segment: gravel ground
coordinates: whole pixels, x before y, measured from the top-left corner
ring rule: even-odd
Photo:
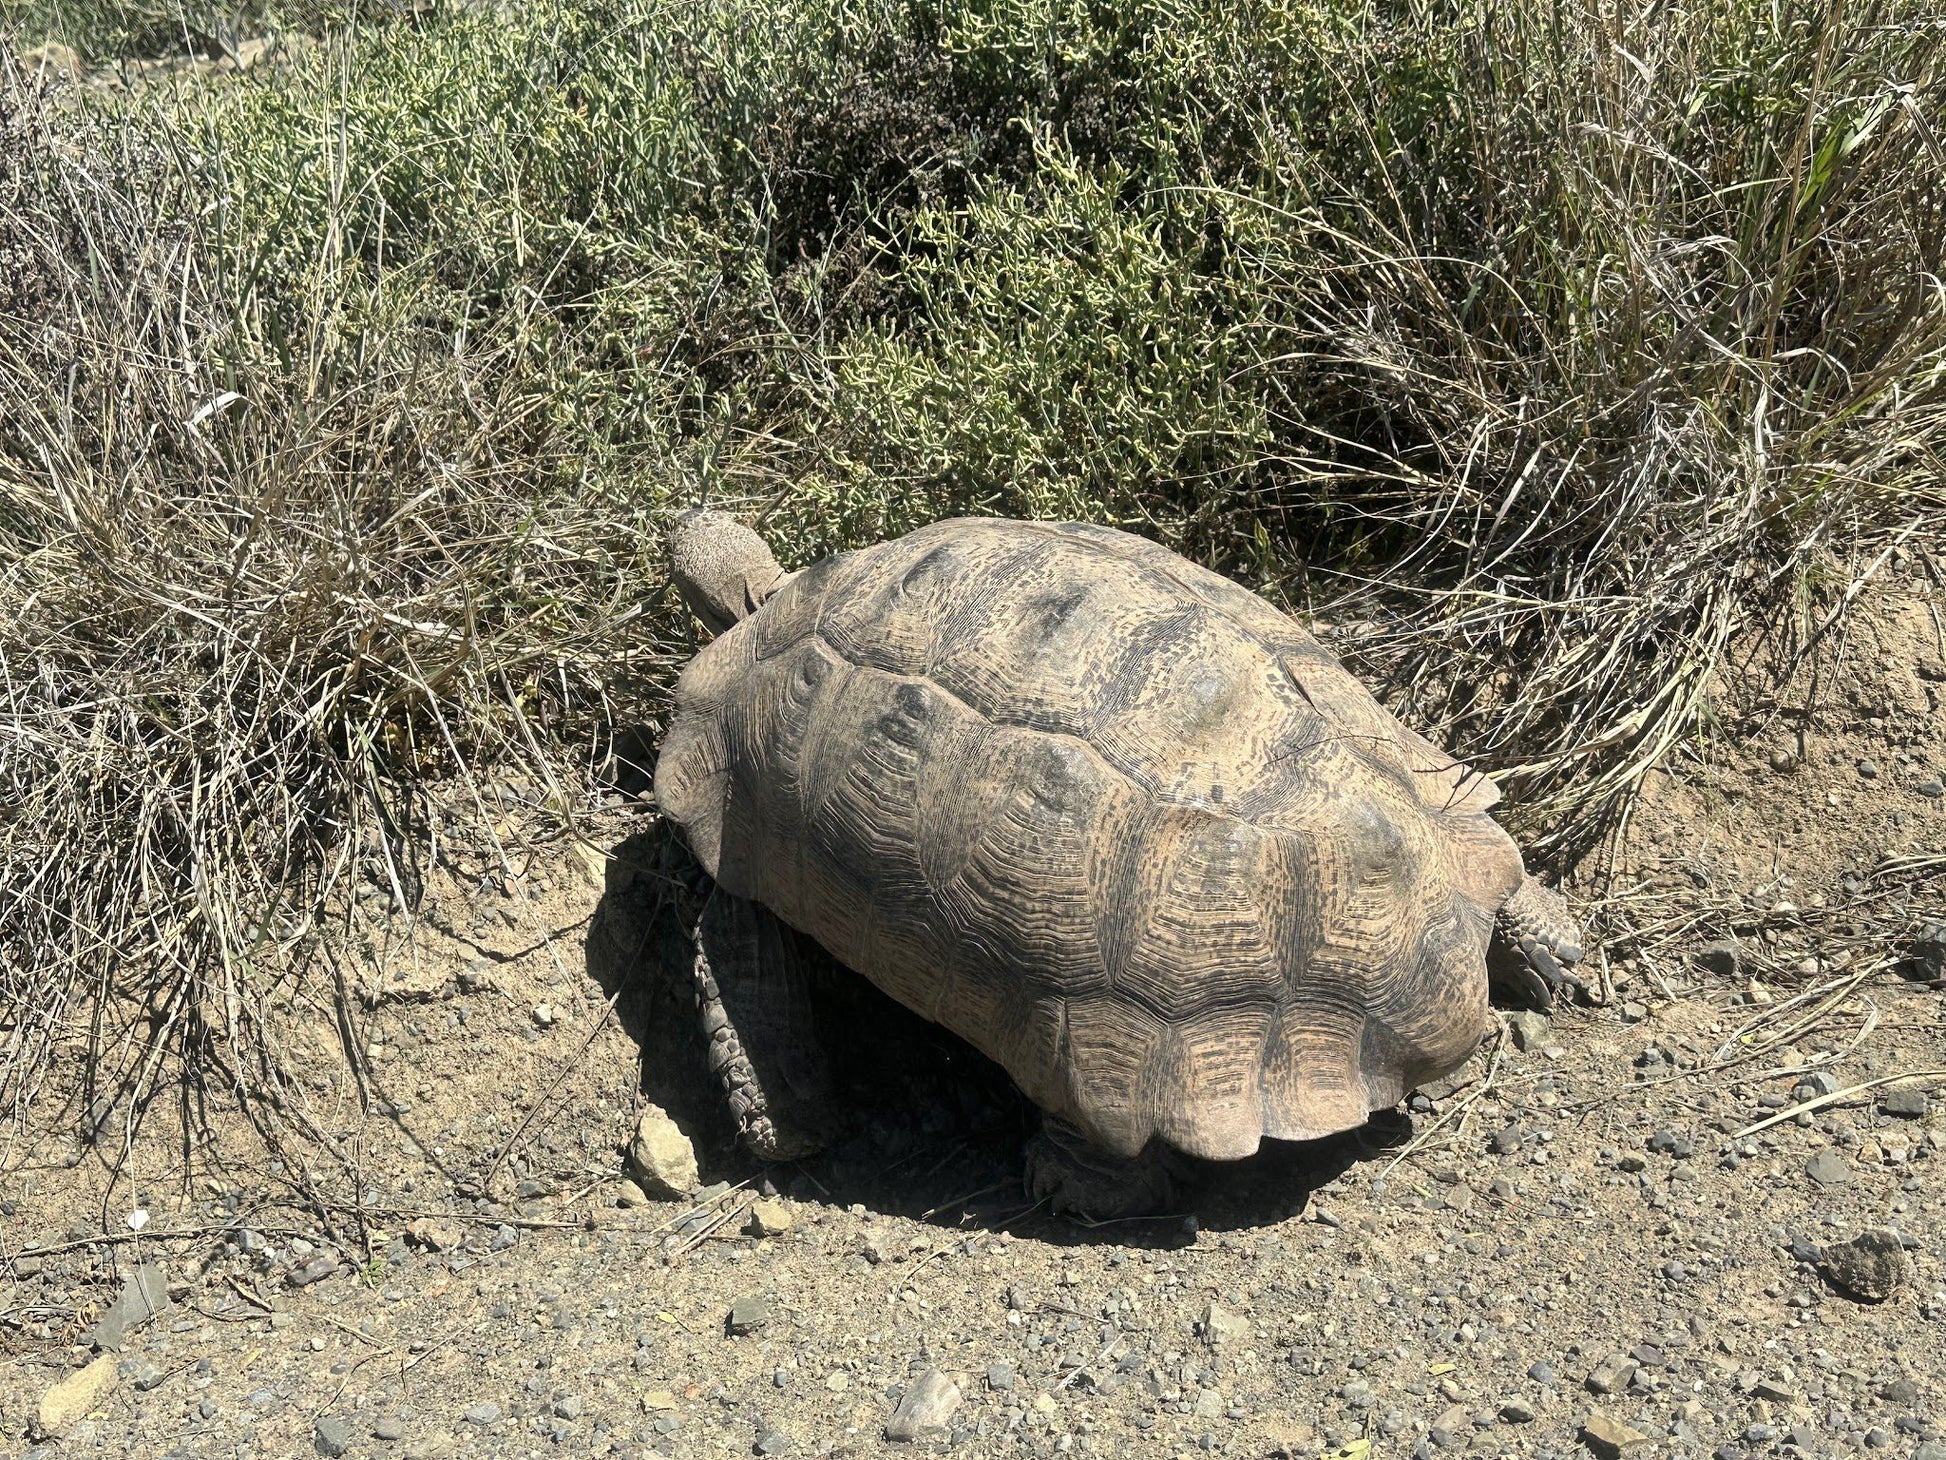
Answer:
[[[587,1456],[833,1454],[950,1448],[960,1454],[1317,1455],[1913,1456],[1946,1460],[1946,1082],[1910,1073],[1946,1070],[1946,992],[1916,978],[1914,930],[1939,913],[1946,816],[1932,791],[1946,758],[1922,639],[1872,644],[1873,674],[1809,743],[1751,732],[1656,781],[1611,868],[1605,1003],[1511,1024],[1468,1068],[1362,1132],[1213,1171],[1190,1211],[1163,1220],[1087,1228],[1049,1218],[1020,1195],[1019,1147],[1032,1115],[978,1056],[857,988],[833,1001],[853,1124],[835,1151],[768,1172],[741,1159],[710,1096],[684,1010],[641,973],[677,955],[648,878],[617,873],[583,843],[535,842],[512,872],[450,852],[413,921],[365,907],[351,999],[294,1025],[295,1106],[276,1157],[221,1092],[204,1092],[190,1139],[158,1101],[131,1147],[80,1138],[75,1110],[51,1096],[0,1156],[0,1456]],[[645,1099],[665,1107],[696,1144],[702,1191],[655,1203],[622,1184],[621,1151]],[[654,845],[643,815],[613,808],[602,844],[633,865]],[[84,1389],[55,1441],[31,1437],[50,1393]]]

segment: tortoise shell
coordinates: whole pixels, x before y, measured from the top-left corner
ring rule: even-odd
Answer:
[[[1030,1098],[1113,1154],[1134,1157],[1155,1137],[1191,1155],[1230,1160],[1254,1153],[1263,1137],[1307,1140],[1352,1127],[1467,1059],[1487,1026],[1486,948],[1497,910],[1524,877],[1519,850],[1488,814],[1498,790],[1402,725],[1306,631],[1255,594],[1132,534],[1088,525],[959,518],[813,565],[705,648],[683,673],[656,775],[657,799],[721,887],[762,904],[905,1005],[952,1030],[1002,1065]]]

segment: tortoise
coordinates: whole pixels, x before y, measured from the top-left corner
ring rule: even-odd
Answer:
[[[791,1159],[815,1149],[829,1129],[828,1080],[807,1013],[815,996],[791,930],[1000,1064],[1044,1116],[1025,1161],[1029,1194],[1057,1209],[1103,1218],[1165,1209],[1194,1158],[1234,1162],[1270,1139],[1300,1142],[1352,1129],[1465,1062],[1489,1027],[1489,967],[1525,1001],[1546,1008],[1582,952],[1564,897],[1528,874],[1513,839],[1490,817],[1498,788],[1400,723],[1307,631],[1256,594],[1141,537],[1096,525],[963,517],[787,574],[757,533],[722,513],[691,509],[672,528],[672,578],[697,618],[714,636],[682,672],[655,772],[655,797],[706,872],[693,967],[712,1070],[723,1084],[744,1143],[758,1158]]]

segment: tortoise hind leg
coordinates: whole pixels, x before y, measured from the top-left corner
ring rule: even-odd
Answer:
[[[1078,1129],[1064,1121],[1045,1116],[1040,1133],[1029,1142],[1025,1154],[1027,1196],[1035,1201],[1048,1201],[1051,1211],[1100,1220],[1161,1215],[1175,1211],[1190,1182],[1188,1161],[1157,1141],[1134,1159],[1116,1157],[1093,1146]]]
[[[694,981],[711,1074],[720,1082],[745,1147],[762,1160],[783,1161],[810,1155],[823,1147],[833,1126],[830,1069],[818,1037],[808,961],[793,932],[761,906],[712,886],[695,927]]]

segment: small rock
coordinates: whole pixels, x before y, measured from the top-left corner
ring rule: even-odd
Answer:
[[[1916,1404],[1920,1396],[1919,1386],[1911,1377],[1902,1375],[1884,1385],[1879,1391],[1879,1397],[1892,1404],[1905,1405]]]
[[[778,1199],[759,1199],[751,1205],[748,1227],[751,1234],[761,1237],[782,1235],[790,1230],[794,1224],[795,1214],[787,1203]]]
[[[1013,1389],[1016,1381],[1016,1371],[1011,1363],[1001,1361],[990,1365],[986,1372],[986,1381],[988,1388],[996,1392],[1008,1392]]]
[[[1862,779],[1872,780],[1878,778],[1880,771],[1876,763],[1868,758],[1862,758],[1856,764],[1856,771]]]
[[[1698,947],[1692,955],[1692,962],[1703,971],[1720,978],[1731,979],[1737,977],[1742,972],[1743,960],[1740,946],[1735,940],[1725,939],[1706,943]]]
[[[375,1438],[388,1443],[402,1440],[407,1432],[405,1422],[394,1415],[377,1417],[372,1424],[372,1433]]]
[[[1760,1380],[1749,1392],[1753,1398],[1764,1400],[1774,1404],[1789,1405],[1796,1403],[1798,1396],[1788,1385],[1777,1379],[1768,1378]]]
[[[585,1413],[585,1404],[578,1396],[566,1395],[554,1400],[550,1406],[552,1414],[558,1418],[571,1421],[582,1418]]]
[[[466,1422],[482,1427],[487,1427],[499,1422],[502,1417],[502,1410],[498,1404],[490,1401],[474,1405],[463,1412],[462,1417]]]
[[[532,1017],[535,1024],[543,1029],[548,1028],[555,1024],[558,1018],[557,1013],[550,1004],[544,1002],[535,1006],[532,1012]]]
[[[917,1438],[926,1431],[944,1429],[961,1401],[961,1392],[957,1384],[935,1367],[927,1370],[909,1385],[885,1427],[886,1439],[905,1443]]]
[[[315,1444],[319,1453],[334,1459],[344,1456],[351,1447],[353,1439],[351,1426],[345,1419],[335,1416],[327,1416],[318,1420],[315,1426]]]
[[[1581,1428],[1581,1439],[1587,1447],[1603,1460],[1614,1460],[1630,1448],[1646,1442],[1649,1437],[1625,1424],[1597,1412],[1590,1415]]]
[[[421,1217],[407,1223],[404,1230],[409,1240],[421,1248],[432,1251],[452,1251],[464,1242],[465,1228],[458,1222],[450,1219],[433,1217]]]
[[[285,1280],[293,1287],[306,1287],[338,1271],[340,1264],[337,1256],[328,1252],[320,1252],[291,1268]]]
[[[1923,1118],[1928,1113],[1929,1101],[1925,1091],[1912,1087],[1903,1087],[1888,1091],[1881,1099],[1879,1109],[1887,1115],[1908,1119]]]
[[[1530,1423],[1536,1419],[1537,1412],[1533,1405],[1524,1399],[1516,1398],[1508,1400],[1501,1405],[1498,1412],[1501,1419],[1509,1423],[1521,1424]]]
[[[688,1138],[660,1107],[648,1104],[641,1112],[627,1151],[628,1160],[639,1185],[648,1194],[669,1199],[680,1199],[693,1193],[698,1186],[699,1175],[694,1149]]]
[[[1506,1018],[1516,1049],[1525,1052],[1541,1048],[1547,1043],[1551,1023],[1546,1016],[1534,1011],[1521,1010],[1508,1013]]]
[[[623,1177],[616,1180],[613,1184],[613,1201],[618,1208],[631,1209],[647,1206],[652,1199],[634,1179]]]
[[[1898,1290],[1908,1279],[1910,1268],[1897,1233],[1878,1228],[1862,1234],[1848,1242],[1825,1246],[1822,1265],[1826,1277],[1837,1287],[1851,1296],[1867,1301],[1882,1301]]]
[[[104,1354],[50,1388],[42,1397],[31,1426],[35,1437],[45,1440],[57,1439],[102,1401],[113,1388],[118,1377],[116,1360],[111,1354]]]
[[[1522,1137],[1518,1127],[1510,1125],[1495,1132],[1489,1142],[1491,1150],[1496,1154],[1509,1155],[1518,1152],[1521,1147]]]
[[[770,1299],[763,1295],[746,1295],[735,1300],[731,1306],[727,1320],[727,1327],[730,1334],[739,1336],[748,1334],[768,1324],[772,1315],[772,1305]]]
[[[762,1456],[775,1456],[787,1453],[792,1447],[792,1440],[780,1431],[770,1430],[763,1434],[756,1442],[754,1448],[755,1453]]]
[[[1205,1388],[1198,1391],[1193,1407],[1195,1417],[1205,1420],[1222,1419],[1227,1407],[1219,1390]]]
[[[1543,1361],[1539,1361],[1530,1366],[1528,1370],[1528,1377],[1537,1383],[1544,1385],[1554,1385],[1557,1381],[1558,1375],[1554,1367]]]
[[[1471,1417],[1463,1406],[1455,1404],[1443,1411],[1432,1421],[1429,1432],[1433,1442],[1444,1448],[1457,1448],[1467,1443],[1472,1429]]]
[[[1851,1184],[1856,1178],[1851,1168],[1836,1149],[1827,1147],[1814,1154],[1805,1165],[1805,1173],[1816,1184],[1823,1187],[1835,1187]]]
[[[1922,928],[1908,950],[1907,961],[1911,976],[1936,983],[1946,981],[1946,922],[1934,922]]]
[[[508,1224],[503,1223],[496,1228],[490,1244],[491,1250],[497,1253],[508,1250],[519,1244],[519,1230]]]
[[[1591,1392],[1598,1395],[1610,1395],[1624,1391],[1634,1374],[1636,1365],[1625,1353],[1615,1352],[1600,1361],[1586,1377],[1585,1386]]]
[[[119,1353],[130,1329],[138,1327],[168,1306],[166,1273],[158,1263],[141,1264],[127,1279],[113,1303],[104,1311],[91,1330],[90,1339],[100,1349]]]
[[[1212,1303],[1207,1307],[1201,1326],[1204,1339],[1212,1348],[1249,1342],[1254,1328],[1249,1319]]]

